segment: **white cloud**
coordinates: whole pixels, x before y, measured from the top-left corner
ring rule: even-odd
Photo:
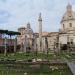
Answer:
[[[60,26],[60,22],[61,18],[64,13],[66,9],[65,9],[68,2],[68,0],[0,0],[0,10],[7,11],[9,15],[10,14],[11,14],[10,17],[5,17],[4,19],[3,17],[4,21],[8,22],[6,24],[0,23],[1,27],[3,26],[5,29],[14,30],[18,30],[16,29],[22,26],[26,26],[27,22],[29,22],[30,20],[31,26],[32,27],[34,31],[38,31],[38,15],[41,11],[42,12],[43,24],[43,31],[58,31],[58,30]],[[72,1],[73,7],[75,2],[74,0],[73,0]]]

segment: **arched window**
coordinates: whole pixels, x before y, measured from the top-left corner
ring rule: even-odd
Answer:
[[[72,27],[72,23],[69,23],[69,27]]]
[[[63,28],[64,30],[65,26],[63,23]]]
[[[69,17],[71,17],[70,15]]]
[[[73,39],[70,39],[71,44],[73,44]]]

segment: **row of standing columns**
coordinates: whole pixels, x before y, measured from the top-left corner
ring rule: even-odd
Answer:
[[[7,54],[7,38],[5,36],[5,44],[4,42],[5,45],[4,56],[8,55]],[[17,45],[17,38],[15,38],[14,41],[14,53],[16,53]]]

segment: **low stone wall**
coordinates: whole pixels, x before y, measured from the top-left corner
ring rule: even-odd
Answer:
[[[53,70],[59,70],[60,69],[61,70],[68,69],[67,63],[63,62],[43,62],[45,61],[37,62],[26,62],[22,61],[20,62],[12,61],[14,62],[10,61],[12,62],[5,61],[7,62],[4,61],[0,62],[0,68],[3,64],[4,66],[3,67],[5,68],[1,68],[0,71],[3,70],[11,71],[22,72],[22,73],[26,72],[30,73],[35,72],[43,72],[48,73],[52,71]]]

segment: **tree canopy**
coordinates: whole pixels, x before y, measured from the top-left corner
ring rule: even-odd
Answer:
[[[13,31],[4,30],[0,30],[1,35],[2,34],[13,35],[20,35],[21,33]]]

